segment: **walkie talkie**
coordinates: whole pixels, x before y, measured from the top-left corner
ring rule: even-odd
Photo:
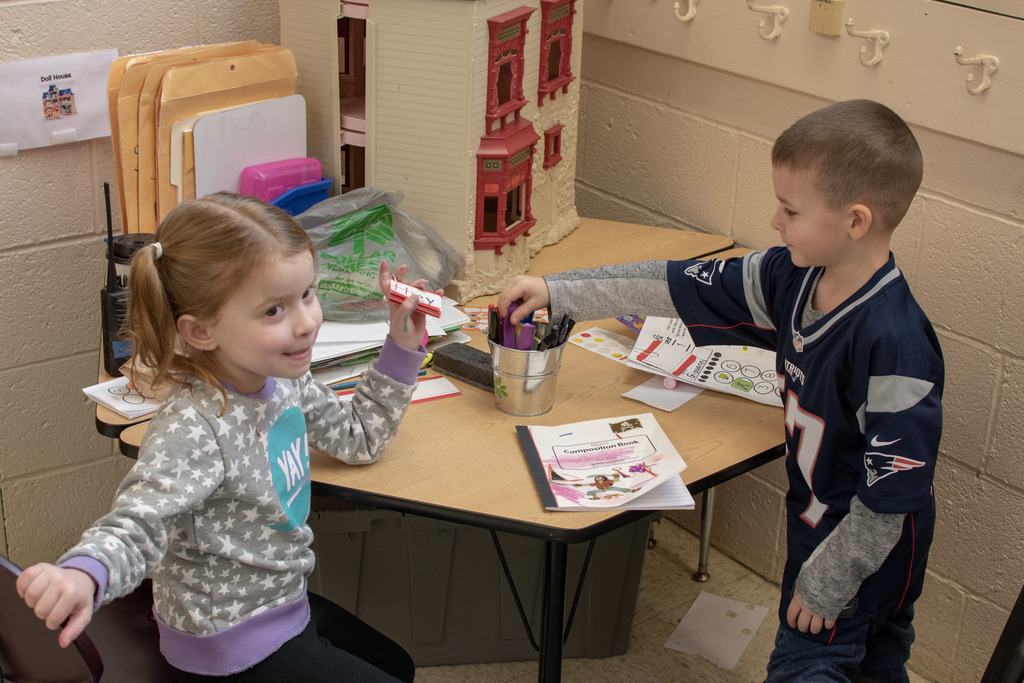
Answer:
[[[127,289],[122,286],[116,271],[113,249],[113,234],[109,183],[104,182],[107,236],[107,267],[106,284],[101,291],[102,341],[104,369],[108,375],[116,377],[121,375],[120,368],[131,357],[131,342],[119,338],[127,315]]]

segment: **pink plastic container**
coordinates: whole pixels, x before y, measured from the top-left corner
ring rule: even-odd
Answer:
[[[242,170],[240,178],[240,193],[257,197],[268,203],[281,195],[287,190],[322,180],[322,169],[319,160],[315,158],[295,158],[248,166]]]

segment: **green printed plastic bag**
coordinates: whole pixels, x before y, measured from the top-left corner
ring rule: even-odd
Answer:
[[[441,289],[462,272],[463,264],[453,249],[425,223],[397,208],[402,198],[401,193],[388,193],[373,187],[354,190],[319,203],[296,218],[312,239],[318,253],[318,297],[327,320],[346,322],[382,321],[387,319],[387,306],[378,284],[379,262],[386,260],[394,267],[404,264],[410,268],[403,279],[408,282],[426,278],[432,290]]]

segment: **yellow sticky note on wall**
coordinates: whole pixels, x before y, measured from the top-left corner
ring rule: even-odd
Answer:
[[[843,15],[845,7],[845,0],[811,0],[811,5],[809,23],[809,30],[823,35],[834,36],[841,35],[843,24]]]

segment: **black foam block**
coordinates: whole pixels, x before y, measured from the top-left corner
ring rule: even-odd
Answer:
[[[453,343],[439,348],[433,352],[433,366],[438,372],[458,379],[488,391],[493,391],[494,385],[493,380],[492,359],[489,353],[465,344]]]

